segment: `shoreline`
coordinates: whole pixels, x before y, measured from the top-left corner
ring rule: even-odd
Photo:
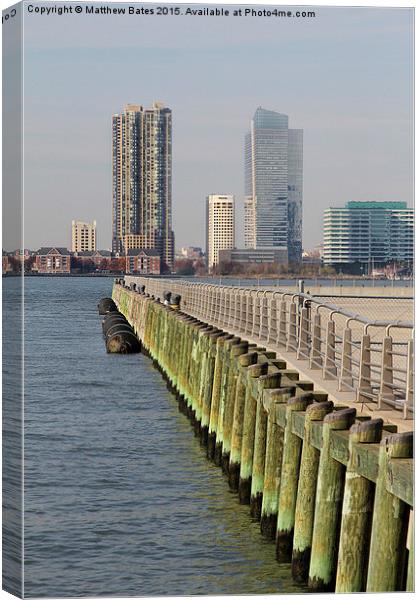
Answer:
[[[279,276],[267,275],[262,277],[258,277],[251,275],[239,276],[235,275],[214,277],[210,276],[188,276],[173,274],[162,275],[138,274],[132,274],[119,272],[113,273],[3,273],[2,278],[17,277],[44,277],[48,278],[55,277],[88,277],[101,278],[105,277],[109,278],[122,277],[126,275],[137,276],[144,276],[163,279],[175,279],[205,281],[216,283],[222,281],[234,280],[239,282],[252,280],[256,282],[263,281],[295,281],[302,280],[305,282],[318,282],[322,281],[335,282],[373,282],[384,285],[394,285],[397,281],[399,286],[404,284],[399,282],[405,282],[406,287],[414,287],[414,278],[410,279],[394,279],[354,276],[356,277],[346,276],[338,277],[324,276],[318,277],[301,275]]]

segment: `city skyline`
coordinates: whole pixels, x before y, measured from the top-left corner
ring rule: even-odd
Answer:
[[[69,31],[69,16],[53,16],[44,20],[28,15],[25,20],[25,182],[26,247],[37,248],[44,244],[70,244],[68,224],[73,218],[98,222],[98,248],[109,248],[111,236],[111,150],[110,116],[128,102],[141,102],[147,107],[155,100],[161,100],[173,110],[173,224],[177,246],[204,246],[205,229],[202,204],[207,194],[221,190],[237,198],[237,247],[243,246],[243,134],[258,105],[290,115],[291,122],[305,130],[304,247],[312,247],[321,241],[323,209],[353,200],[403,200],[411,207],[413,195],[412,11],[408,9],[318,8],[316,21],[293,23],[252,20],[235,21],[235,28],[228,19],[198,20],[160,21],[158,38],[148,18],[124,21],[124,29],[116,28],[117,18],[107,15],[85,20]],[[141,83],[132,77],[132,72],[141,72]],[[253,86],[246,74],[253,72]],[[114,79],[110,86],[110,68]]]

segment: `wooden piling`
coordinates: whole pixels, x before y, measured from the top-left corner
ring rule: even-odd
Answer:
[[[277,516],[276,520],[272,519],[269,531],[271,537],[276,538],[276,557],[279,563],[291,562],[292,557],[294,524],[300,465],[302,444],[302,439],[293,433],[293,412],[306,411],[307,407],[314,401],[313,392],[307,392],[299,396],[292,397],[288,401],[286,411],[286,425],[284,431],[284,449],[282,454],[281,473]]]
[[[345,468],[342,464],[331,457],[330,449],[333,443],[332,431],[349,429],[355,420],[356,411],[353,407],[329,413],[324,419],[322,438],[322,447],[320,457],[316,497],[313,536],[308,585],[311,591],[334,591],[339,536],[340,518],[340,512],[344,489]]]
[[[222,453],[224,438],[224,431],[225,415],[231,390],[234,383],[234,378],[235,360],[232,354],[233,347],[240,346],[243,351],[246,352],[248,347],[247,342],[241,342],[240,338],[234,337],[231,339],[226,341],[224,345],[224,352],[221,389],[220,396],[218,420],[217,425],[214,461],[217,466],[222,466]]]
[[[213,332],[208,334],[207,367],[206,384],[202,393],[201,427],[201,441],[202,445],[207,446],[208,444],[208,437],[210,417],[212,393],[213,389],[214,376],[216,353],[216,349],[217,339],[225,334],[220,330],[216,330]]]
[[[223,346],[225,341],[234,337],[230,334],[225,334],[217,338],[216,347],[216,352],[213,384],[208,434],[207,457],[210,459],[214,459],[215,452],[217,428],[219,411],[221,387],[222,383],[223,359]]]
[[[260,527],[262,535],[269,539],[274,539],[275,535],[278,510],[278,503],[280,484],[282,473],[282,460],[284,444],[284,428],[279,426],[278,419],[278,408],[283,405],[294,395],[296,388],[292,386],[264,391],[264,403],[267,409],[268,415],[266,452],[263,491],[263,498],[261,512],[261,523]]]
[[[252,469],[255,433],[255,424],[257,405],[255,392],[253,390],[253,380],[266,374],[268,370],[268,361],[249,366],[247,372],[247,377],[245,401],[244,414],[240,472],[239,485],[239,500],[241,504],[249,504],[250,502],[252,475]]]
[[[221,425],[222,431],[222,458],[221,462],[223,471],[228,475],[229,471],[230,452],[234,411],[239,368],[239,357],[247,354],[249,346],[247,342],[242,342],[231,347],[230,355],[231,367],[229,373],[229,379],[225,403],[223,415],[223,421]]]
[[[357,473],[358,462],[358,456],[355,450],[357,444],[378,443],[381,438],[383,422],[381,418],[375,420],[359,421],[350,428],[349,445],[349,459],[347,467],[342,512],[337,572],[335,591],[347,593],[365,591],[367,570],[369,539],[375,490],[375,484]]]
[[[414,563],[415,565],[414,556],[414,514],[411,509],[409,520],[409,528],[407,536],[408,544],[408,549],[409,555],[407,571],[407,577],[406,592],[412,592],[415,590],[414,583]]]
[[[263,396],[264,390],[279,388],[282,380],[281,372],[278,371],[261,376],[258,381],[258,394],[256,400],[256,413],[255,422],[254,445],[252,465],[252,478],[250,498],[250,513],[252,518],[260,521],[264,484],[265,463],[267,439],[267,424],[268,416],[263,401]]]
[[[200,356],[201,367],[199,370],[199,384],[197,390],[197,397],[195,409],[195,432],[199,439],[202,440],[202,427],[204,403],[207,388],[212,387],[212,381],[209,380],[210,356],[210,337],[217,329],[211,327],[210,329],[202,332],[200,351],[201,358]]]
[[[300,583],[306,583],[308,578],[312,540],[314,513],[320,451],[311,444],[312,422],[322,421],[326,415],[333,410],[333,403],[328,401],[308,406],[305,417],[304,432],[300,470],[295,515],[295,520],[291,569],[293,579]]]
[[[229,485],[232,490],[237,492],[239,487],[240,464],[241,458],[242,438],[246,389],[246,368],[257,363],[258,357],[258,353],[254,351],[239,356],[238,361],[238,372],[236,389],[235,394],[235,402],[233,418],[232,430],[230,447],[229,470]]]
[[[409,459],[413,457],[413,432],[388,435],[380,443],[378,473],[374,506],[366,592],[385,592],[405,590],[406,585],[402,578],[404,571],[405,552],[401,551],[405,546],[408,523],[409,506],[387,490],[388,478],[388,470],[391,462],[396,459]]]

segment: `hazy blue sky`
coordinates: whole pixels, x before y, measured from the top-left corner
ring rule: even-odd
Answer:
[[[243,165],[243,136],[258,105],[289,114],[290,127],[304,128],[304,247],[309,248],[322,240],[322,213],[325,206],[342,205],[349,200],[405,200],[412,206],[413,50],[413,14],[410,9],[316,8],[316,19],[228,18],[69,15],[43,17],[25,14],[25,174],[26,246],[35,249],[42,245],[70,245],[71,219],[98,220],[98,246],[105,249],[111,245],[111,115],[130,102],[147,106],[159,99],[173,110],[173,221],[177,246],[204,244],[204,201],[208,193],[231,193],[236,194],[238,245],[242,245]]]

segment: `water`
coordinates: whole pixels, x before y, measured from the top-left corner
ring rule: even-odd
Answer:
[[[207,461],[186,417],[178,411],[177,403],[149,359],[142,355],[122,356],[106,354],[96,307],[99,298],[110,295],[113,280],[105,278],[34,278],[26,280],[25,481],[25,596],[59,597],[101,595],[158,595],[282,593],[303,591],[290,579],[290,567],[278,565],[274,558],[274,544],[265,541],[260,534],[258,524],[251,521],[248,507],[240,506],[220,470]],[[4,286],[17,286],[17,278],[4,280]]]

